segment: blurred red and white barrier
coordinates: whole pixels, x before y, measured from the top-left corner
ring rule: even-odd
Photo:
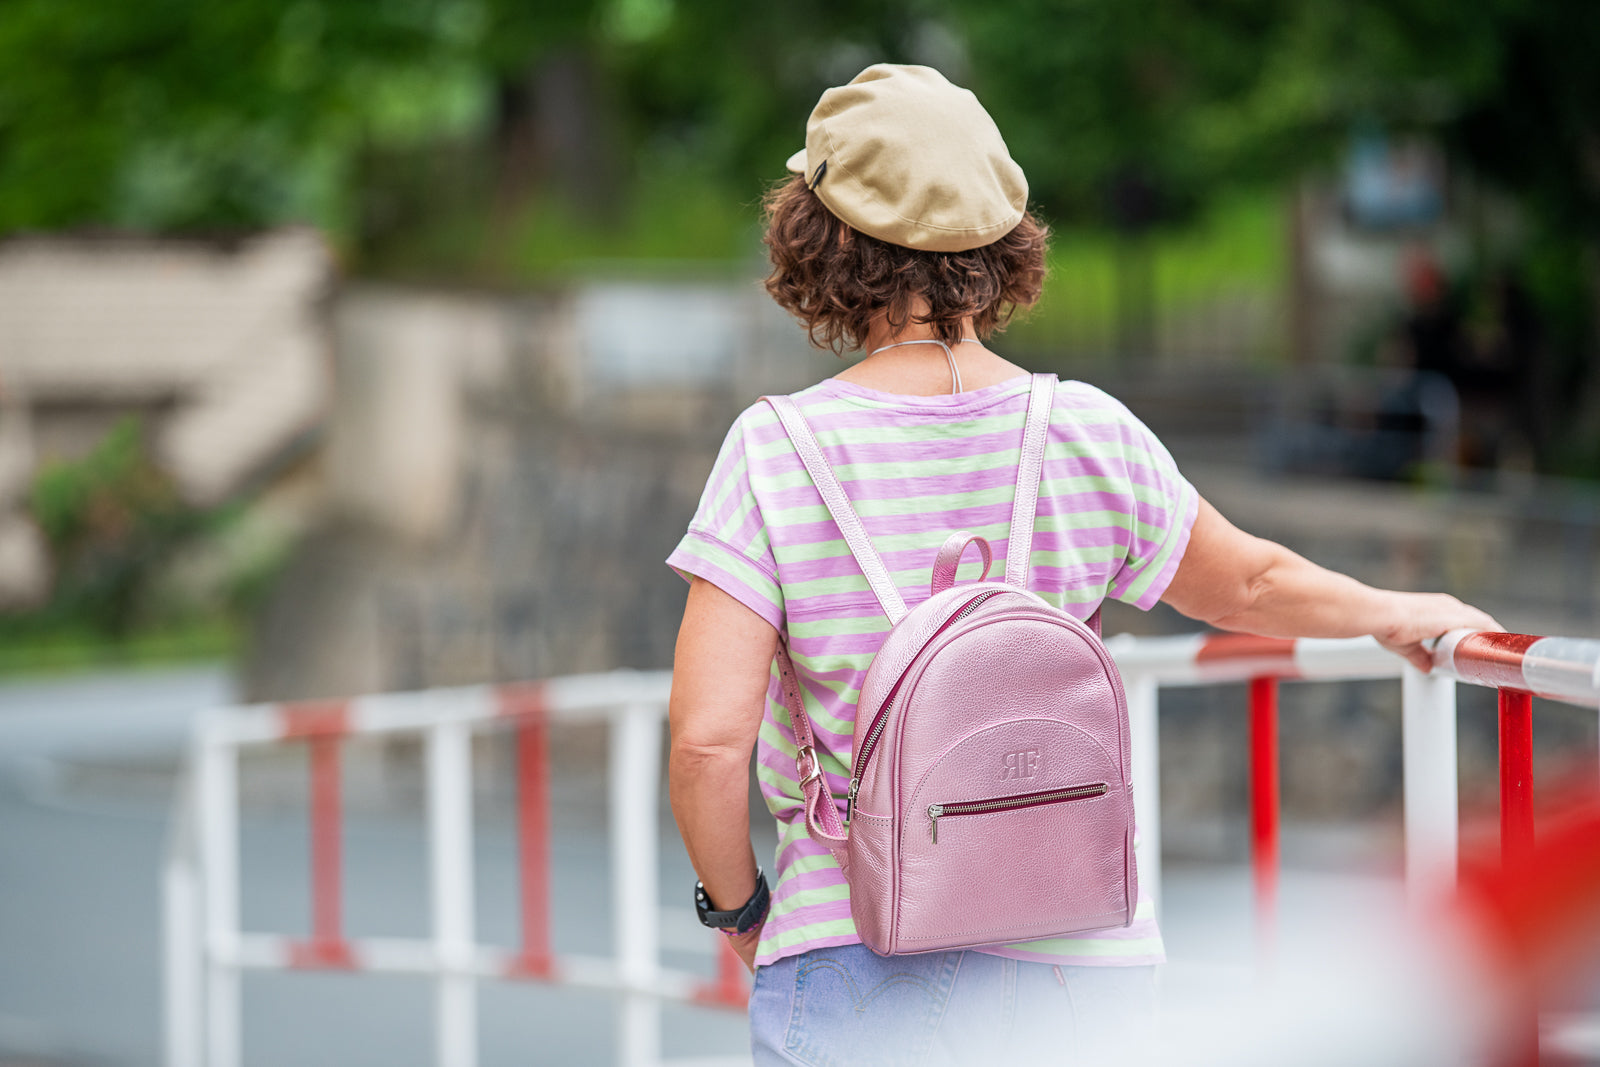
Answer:
[[[236,1067],[240,1062],[240,976],[243,969],[336,971],[430,975],[436,983],[436,1063],[457,1067],[476,1064],[476,984],[483,979],[531,979],[622,994],[619,1059],[628,1064],[657,1062],[662,998],[742,1008],[747,993],[741,965],[717,934],[705,934],[720,958],[715,981],[659,965],[657,827],[660,756],[670,674],[621,671],[535,683],[369,696],[350,701],[257,706],[213,712],[198,727],[165,871],[168,1067]],[[425,739],[432,936],[428,939],[349,939],[343,930],[340,746],[351,735],[419,734]],[[609,816],[615,955],[609,959],[555,955],[551,945],[548,725],[599,721],[609,725]],[[294,742],[307,745],[310,773],[312,929],[307,937],[242,932],[239,925],[238,758],[245,747]],[[518,771],[517,834],[520,880],[521,944],[485,946],[475,936],[470,740],[474,730],[514,730]]]
[[[1434,671],[1424,675],[1368,638],[1345,640],[1267,638],[1230,633],[1142,639],[1121,635],[1108,642],[1126,681],[1132,725],[1141,879],[1159,895],[1160,851],[1157,704],[1160,687],[1241,682],[1249,684],[1251,837],[1259,941],[1271,945],[1275,917],[1279,835],[1277,691],[1278,681],[1401,678],[1405,857],[1407,894],[1418,909],[1438,905],[1455,892],[1459,859],[1455,682],[1496,688],[1500,701],[1501,860],[1511,869],[1528,860],[1534,844],[1531,695],[1600,708],[1600,641],[1458,630],[1442,637],[1433,649]],[[1522,1054],[1537,1057],[1537,1028],[1530,1018]]]
[[[331,969],[428,975],[436,984],[436,1063],[450,1067],[476,1064],[476,985],[488,979],[531,979],[618,993],[623,999],[618,1060],[628,1065],[658,1062],[662,999],[742,1007],[746,989],[741,964],[721,944],[715,980],[666,969],[659,962],[656,834],[662,733],[670,674],[614,672],[530,684],[370,696],[347,702],[265,706],[217,711],[200,723],[192,748],[189,786],[181,791],[165,878],[168,1067],[236,1067],[240,1062],[240,975],[243,969]],[[1159,694],[1161,687],[1249,683],[1251,818],[1257,910],[1263,945],[1271,941],[1278,856],[1277,686],[1280,680],[1402,679],[1406,872],[1410,897],[1420,905],[1435,904],[1455,889],[1457,862],[1455,679],[1501,689],[1503,842],[1508,857],[1532,846],[1530,692],[1600,707],[1600,641],[1462,632],[1439,641],[1432,675],[1424,675],[1369,640],[1290,640],[1231,635],[1111,639],[1108,644],[1125,677],[1131,718],[1141,881],[1160,899]],[[432,923],[431,939],[350,939],[342,928],[339,744],[356,734],[417,734],[425,738]],[[549,881],[548,724],[599,721],[609,723],[609,812],[616,956],[604,959],[555,955],[550,938]],[[304,939],[239,929],[238,758],[243,747],[304,742],[311,767],[312,930]],[[514,729],[517,749],[521,943],[513,947],[484,945],[477,940],[474,910],[470,739],[475,730]]]

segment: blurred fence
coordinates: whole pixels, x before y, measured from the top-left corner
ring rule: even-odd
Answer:
[[[245,969],[327,970],[432,976],[436,984],[436,1062],[458,1067],[476,1063],[476,982],[482,979],[535,980],[623,995],[619,1058],[629,1064],[657,1062],[660,1038],[659,999],[743,1007],[745,994],[737,963],[718,935],[706,932],[707,946],[722,949],[721,973],[714,980],[660,967],[657,922],[657,835],[661,731],[670,674],[621,671],[531,684],[380,695],[351,701],[264,706],[214,713],[197,729],[186,783],[179,790],[172,842],[165,874],[168,1063],[174,1067],[241,1063],[240,974]],[[423,737],[433,937],[428,940],[350,939],[343,930],[340,747],[345,738],[362,735]],[[548,727],[553,723],[605,723],[609,728],[609,800],[614,951],[611,959],[555,955],[551,938]],[[239,757],[247,747],[303,741],[310,761],[312,931],[305,938],[242,932],[239,923]],[[514,731],[517,754],[521,944],[513,947],[479,945],[475,931],[471,739],[475,730]]]
[[[241,1062],[240,975],[247,969],[417,974],[435,981],[436,1062],[452,1067],[476,1064],[476,984],[482,980],[535,980],[622,995],[618,1062],[631,1066],[659,1061],[659,1001],[666,999],[736,1007],[744,1003],[743,979],[724,945],[716,978],[662,968],[656,923],[661,741],[670,674],[619,672],[531,684],[371,696],[348,702],[275,705],[215,712],[201,724],[194,739],[187,787],[180,789],[165,882],[168,1067],[234,1067]],[[1600,706],[1600,641],[1456,632],[1439,643],[1434,675],[1425,676],[1367,639],[1333,641],[1266,639],[1237,635],[1142,638],[1120,635],[1108,643],[1125,677],[1133,734],[1133,777],[1140,820],[1138,859],[1144,881],[1159,906],[1161,882],[1158,696],[1162,688],[1250,680],[1252,836],[1259,922],[1270,942],[1278,857],[1277,681],[1402,678],[1406,870],[1409,895],[1418,906],[1432,906],[1454,889],[1457,865],[1455,679],[1501,689],[1502,842],[1509,863],[1528,853],[1533,836],[1530,693]],[[426,940],[352,939],[344,934],[341,887],[339,747],[344,738],[366,734],[424,737],[433,936]],[[553,722],[604,722],[609,728],[609,803],[614,954],[607,959],[555,955],[550,936],[547,725]],[[310,762],[313,926],[308,937],[244,932],[239,921],[239,760],[248,749],[292,742],[305,744]],[[481,945],[475,935],[471,736],[495,728],[516,732],[522,940],[517,946]]]

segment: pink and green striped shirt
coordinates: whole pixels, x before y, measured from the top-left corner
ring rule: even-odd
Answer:
[[[867,667],[890,626],[769,405],[759,402],[739,416],[725,440],[687,534],[667,561],[682,574],[703,577],[747,606],[786,636],[817,737],[820,761],[842,815],[856,705]],[[927,599],[934,556],[949,533],[962,528],[990,539],[998,560],[1005,556],[1029,381],[1023,377],[948,397],[889,394],[831,378],[794,395],[909,607]],[[1098,388],[1068,380],[1057,388],[1040,489],[1029,587],[1048,601],[1086,620],[1106,596],[1147,609],[1161,597],[1183,557],[1199,498],[1156,437],[1121,404]],[[757,746],[757,780],[779,830],[773,901],[756,958],[759,965],[814,948],[859,942],[850,914],[848,887],[828,850],[808,837],[795,767],[795,741],[774,668]],[[1136,965],[1165,958],[1150,900],[1142,895],[1131,926],[986,950],[1015,958],[1065,964]],[[958,580],[975,580],[981,565],[972,557],[962,568]]]

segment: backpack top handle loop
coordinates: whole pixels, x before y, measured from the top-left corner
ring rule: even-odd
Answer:
[[[977,580],[981,582],[987,580],[993,561],[992,547],[987,539],[964,530],[950,535],[938,552],[932,571],[931,594],[936,595],[953,587],[962,556],[969,545],[978,544],[984,570]]]

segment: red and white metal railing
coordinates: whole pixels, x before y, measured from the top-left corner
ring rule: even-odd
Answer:
[[[1242,682],[1249,683],[1251,811],[1253,858],[1263,914],[1271,913],[1278,840],[1277,682],[1284,679],[1403,679],[1403,729],[1407,878],[1412,893],[1429,897],[1454,884],[1457,832],[1454,683],[1458,680],[1500,691],[1502,824],[1504,847],[1514,854],[1532,841],[1531,695],[1600,708],[1600,640],[1457,631],[1443,637],[1434,648],[1434,673],[1424,676],[1368,638],[1349,640],[1283,639],[1224,633],[1141,639],[1120,635],[1109,642],[1129,690],[1137,771],[1158,766],[1154,726],[1156,687]],[[1137,774],[1142,837],[1160,840],[1151,818],[1159,812],[1158,782],[1152,773]],[[1140,856],[1141,871],[1159,871],[1159,860]]]
[[[1279,845],[1278,684],[1281,679],[1401,679],[1405,858],[1407,894],[1419,907],[1438,902],[1455,889],[1458,861],[1455,683],[1460,681],[1497,689],[1499,697],[1501,828],[1502,862],[1511,869],[1531,856],[1534,840],[1531,696],[1600,708],[1600,641],[1456,630],[1436,642],[1433,673],[1425,675],[1367,638],[1352,640],[1279,639],[1230,634],[1138,639],[1122,635],[1107,642],[1125,677],[1132,723],[1136,801],[1141,833],[1140,874],[1158,895],[1160,882],[1159,767],[1156,720],[1158,687],[1243,682],[1249,685],[1251,841],[1259,942],[1270,948],[1275,922]],[[1529,1018],[1523,1059],[1537,1062],[1537,1026]]]
[[[1276,896],[1279,832],[1277,714],[1277,686],[1279,679],[1356,680],[1404,678],[1406,831],[1408,883],[1415,892],[1431,893],[1453,883],[1456,843],[1454,688],[1412,670],[1369,638],[1345,640],[1267,638],[1234,634],[1196,634],[1161,638],[1114,637],[1107,643],[1125,679],[1132,731],[1135,807],[1139,822],[1138,861],[1142,885],[1148,885],[1159,909],[1161,880],[1158,704],[1160,688],[1241,682],[1249,684],[1251,840],[1260,934],[1269,941]]]
[[[665,673],[613,672],[518,686],[482,687],[366,697],[343,703],[262,706],[214,713],[199,726],[191,757],[191,784],[181,794],[166,878],[168,1067],[235,1067],[240,1062],[239,983],[242,969],[331,969],[428,975],[436,982],[436,1062],[449,1067],[476,1063],[476,983],[486,979],[535,979],[623,994],[619,1060],[626,1065],[657,1062],[660,1002],[663,998],[738,1007],[746,997],[741,965],[721,944],[715,981],[663,969],[658,962],[656,829],[662,727],[671,676]],[[1455,679],[1500,689],[1503,848],[1512,859],[1532,844],[1530,693],[1600,706],[1600,641],[1459,632],[1438,642],[1433,675],[1424,675],[1369,640],[1293,640],[1217,634],[1154,639],[1117,636],[1108,642],[1126,681],[1131,721],[1141,877],[1159,904],[1161,876],[1157,714],[1161,687],[1249,683],[1252,858],[1262,944],[1270,944],[1278,870],[1277,686],[1280,680],[1402,679],[1405,842],[1408,893],[1417,903],[1433,903],[1455,888],[1457,864]],[[339,745],[348,735],[408,734],[425,737],[433,936],[429,940],[349,939],[342,930]],[[610,723],[609,804],[616,956],[610,959],[556,956],[549,937],[548,724],[595,721]],[[304,741],[311,766],[312,931],[305,939],[243,933],[238,924],[238,756],[245,746]],[[471,734],[495,727],[517,731],[521,943],[515,947],[485,946],[476,941],[472,883]]]
[[[662,968],[658,960],[657,827],[660,755],[670,674],[622,671],[529,684],[369,696],[347,702],[270,705],[216,712],[202,720],[192,747],[190,781],[178,798],[178,817],[164,877],[166,901],[167,1059],[169,1067],[236,1067],[240,1062],[240,975],[246,969],[410,973],[435,979],[436,1063],[453,1067],[476,1064],[476,984],[484,979],[531,979],[622,994],[619,1058],[625,1064],[657,1063],[662,999],[742,1008],[747,994],[741,965],[718,934],[705,935],[719,958],[716,980]],[[350,736],[419,734],[425,739],[432,938],[349,938],[343,927],[340,746]],[[608,779],[615,955],[608,959],[556,955],[551,938],[548,725],[598,721],[610,725]],[[238,760],[242,748],[303,741],[309,757],[312,929],[307,938],[242,932],[239,925],[239,831]],[[473,732],[498,728],[515,731],[521,943],[515,947],[480,945],[475,934],[470,742]]]

